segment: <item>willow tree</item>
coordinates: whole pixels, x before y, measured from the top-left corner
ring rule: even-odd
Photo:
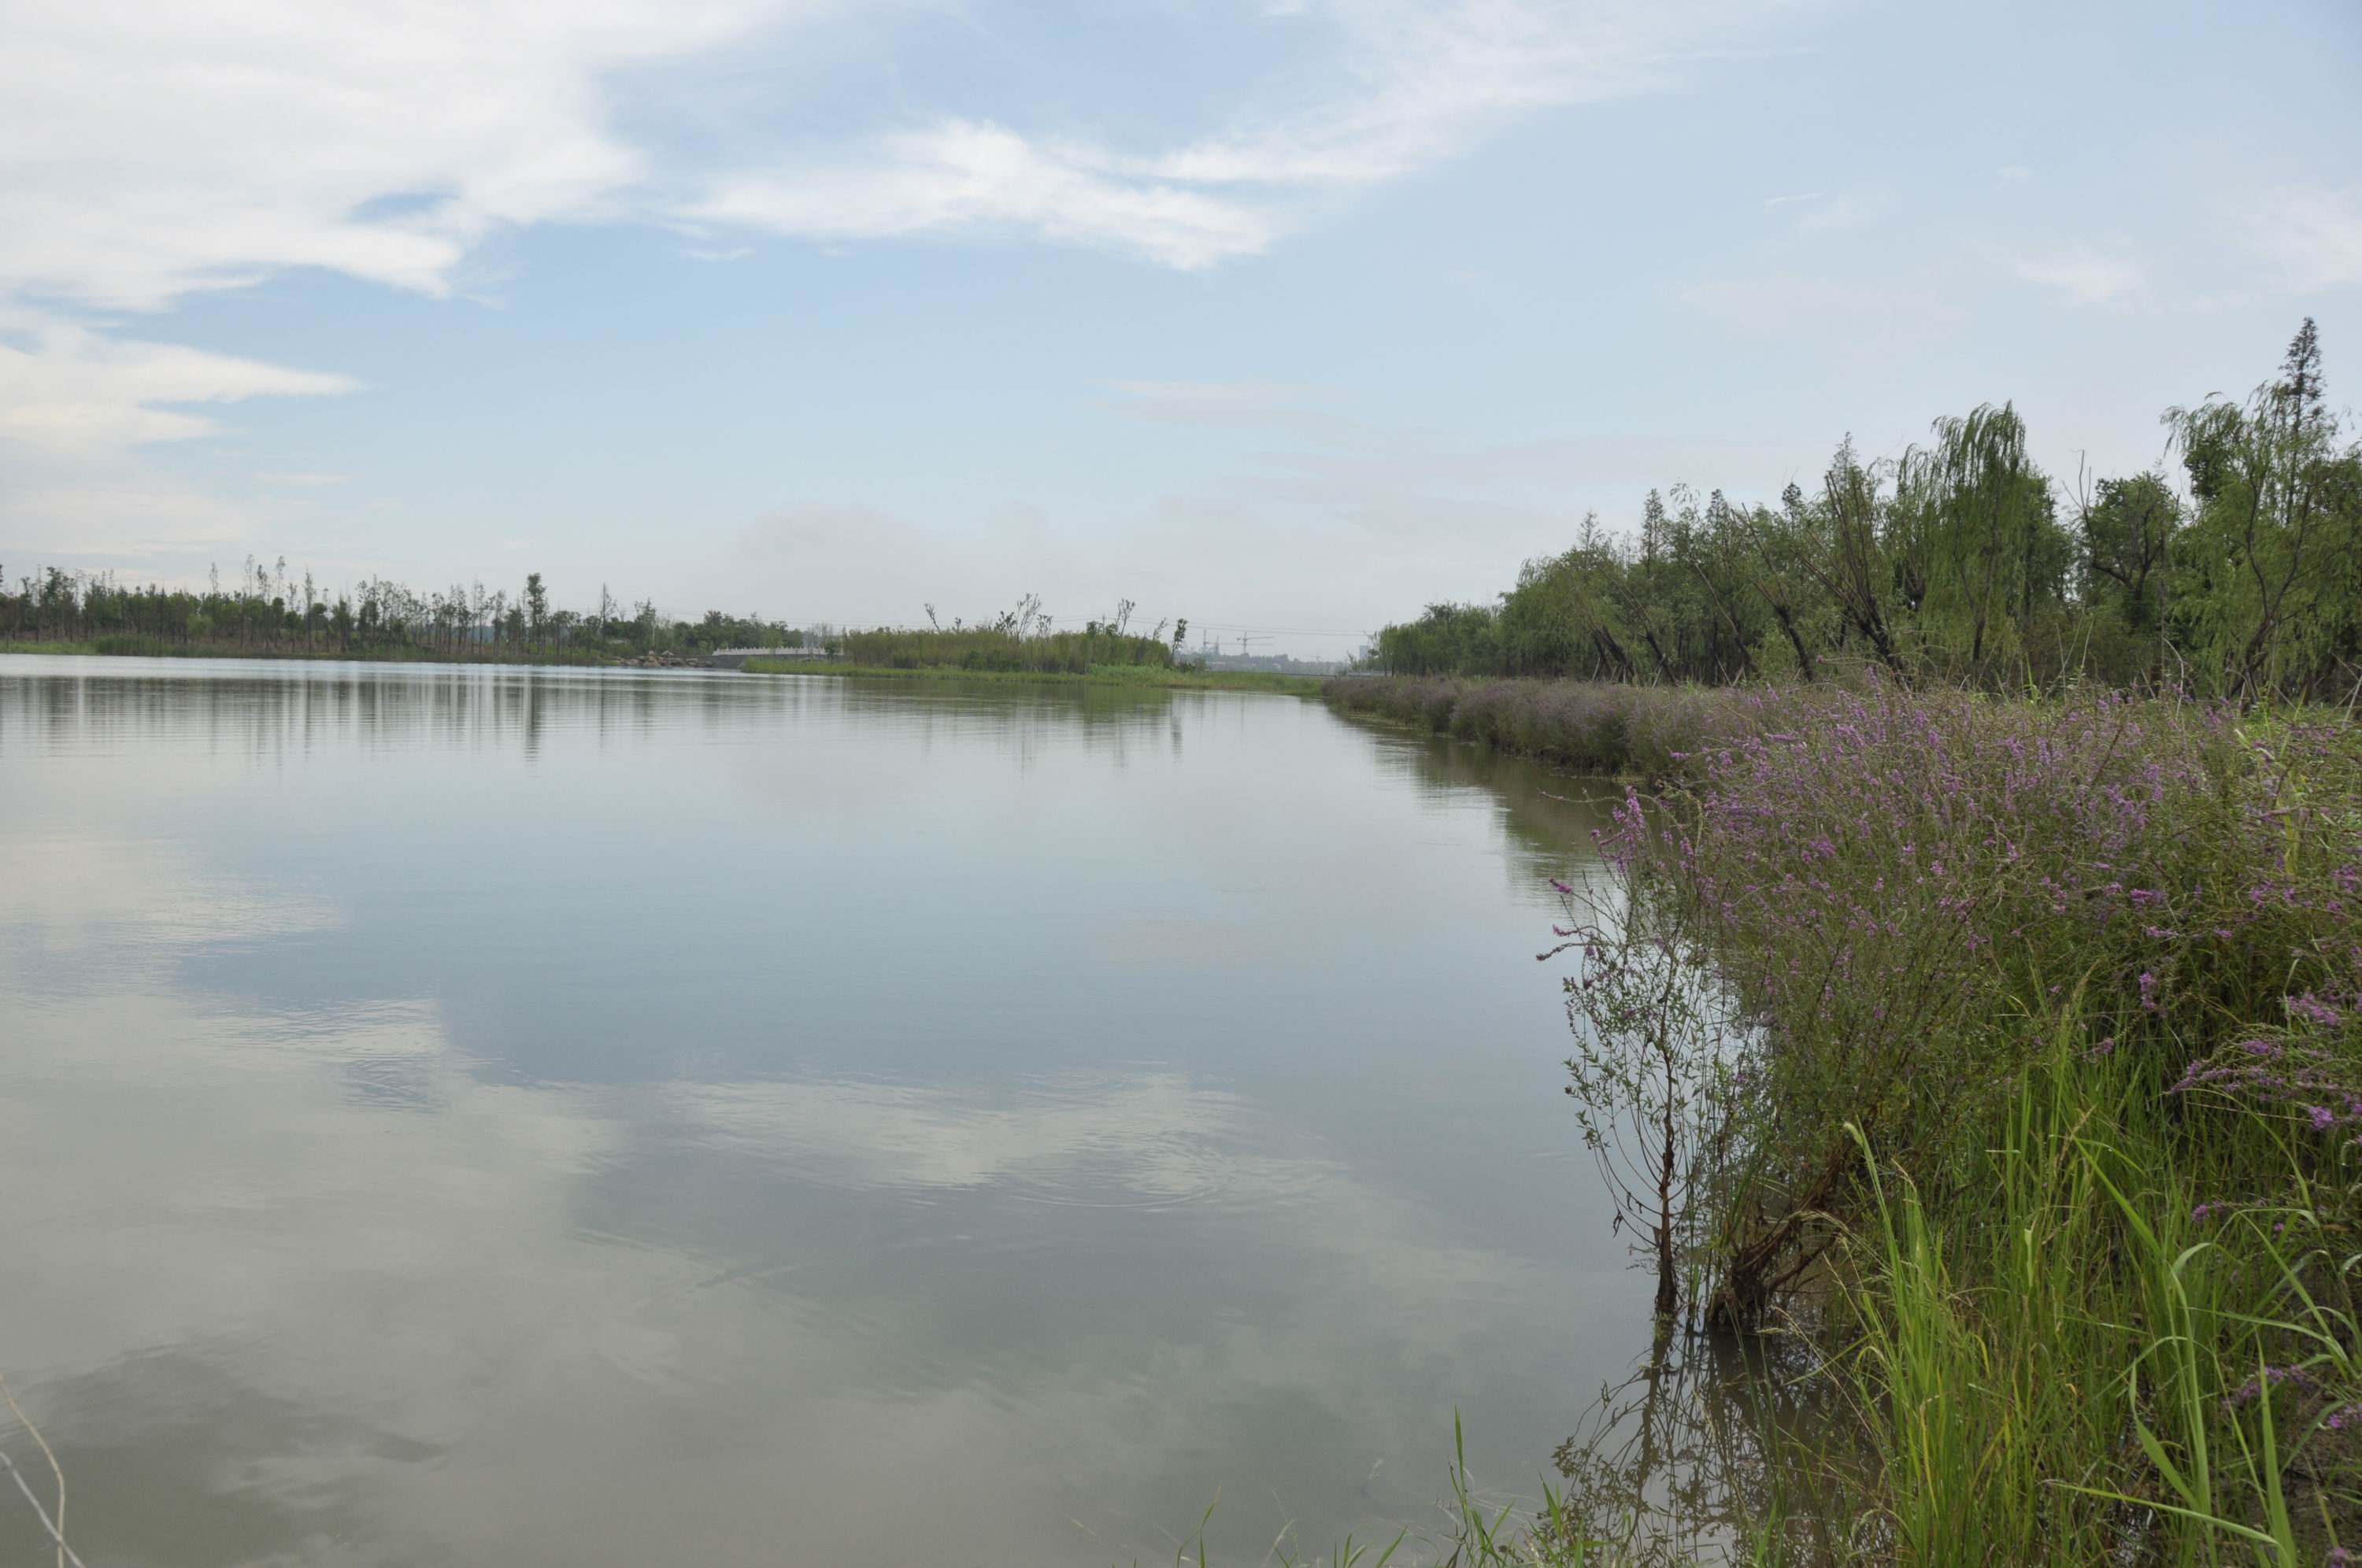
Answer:
[[[2278,378],[2258,388],[2244,406],[2220,398],[2164,416],[2190,480],[2196,513],[2172,547],[2174,635],[2200,672],[2245,702],[2273,694],[2314,697],[2355,678],[2362,654],[2362,446],[2345,441],[2324,400],[2317,328],[2308,317],[2288,348]]]
[[[1505,669],[1513,674],[1569,676],[1621,681],[1632,679],[1642,671],[1620,603],[1628,562],[1624,552],[1594,513],[1587,514],[1573,546],[1561,555],[1529,560],[1521,569],[1518,584],[1504,599],[1497,622]]]
[[[1814,509],[1818,514],[1810,535],[1811,547],[1798,551],[1795,560],[1835,607],[1843,635],[1860,638],[1872,658],[1906,682],[1911,675],[1897,634],[1899,613],[1914,613],[1925,583],[1893,528],[1878,472],[1859,461],[1849,435],[1833,458]]]
[[[2048,480],[2029,457],[2025,425],[2010,403],[1935,422],[1933,443],[1908,453],[1902,466],[1895,512],[1910,529],[1909,564],[1923,584],[1914,616],[1924,657],[1960,677],[1985,683],[2003,675],[2048,675],[2045,633],[2059,620],[2072,554],[2070,539],[2057,523]]]

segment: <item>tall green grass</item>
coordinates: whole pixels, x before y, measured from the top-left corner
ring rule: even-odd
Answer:
[[[2026,1080],[1978,1183],[1991,1183],[1981,1202],[1937,1198],[1871,1159],[1873,1201],[1842,1273],[1841,1324],[1852,1337],[1835,1359],[1868,1437],[1869,1464],[1840,1479],[1863,1528],[1855,1537],[1893,1561],[1933,1563],[2137,1562],[2296,1564],[2332,1562],[2356,1535],[2362,1486],[2352,1434],[2357,1397],[2351,1220],[2324,1206],[2275,1127],[2218,1128],[2202,1149],[2109,1066],[2064,1051]],[[2213,1179],[2268,1175],[2278,1160],[2285,1196],[2218,1213],[2194,1195]]]

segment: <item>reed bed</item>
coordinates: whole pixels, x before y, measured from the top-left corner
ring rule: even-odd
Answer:
[[[1575,680],[1441,676],[1383,677],[1352,676],[1331,679],[1322,689],[1327,702],[1341,712],[1396,722],[1593,774],[1662,778],[1673,774],[1680,757],[1732,728],[1738,712],[1732,689],[1643,686]]]

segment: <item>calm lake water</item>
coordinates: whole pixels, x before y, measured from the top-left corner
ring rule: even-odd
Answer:
[[[1524,1494],[1646,1340],[1649,1280],[1630,1270],[1561,1089],[1566,1044],[1545,878],[1578,869],[1600,815],[1580,782],[1264,695],[646,672],[0,657],[0,1181],[7,1241],[0,1366],[67,1471],[70,1535],[90,1564],[1091,1564],[1165,1560],[1219,1494],[1209,1541],[1252,1564],[1286,1530],[1304,1548],[1439,1522],[1457,1408],[1479,1478]],[[49,1560],[28,1507],[0,1491],[0,1564]],[[18,1430],[0,1444],[46,1486],[47,1467]]]

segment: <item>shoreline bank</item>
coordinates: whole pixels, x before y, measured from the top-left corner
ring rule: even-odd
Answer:
[[[1321,679],[1242,671],[1193,670],[1155,667],[1096,666],[1087,672],[1065,670],[981,670],[943,666],[911,668],[828,663],[822,661],[749,658],[743,667],[748,674],[1060,683],[1179,690],[1234,690],[1314,698],[1322,695]]]

